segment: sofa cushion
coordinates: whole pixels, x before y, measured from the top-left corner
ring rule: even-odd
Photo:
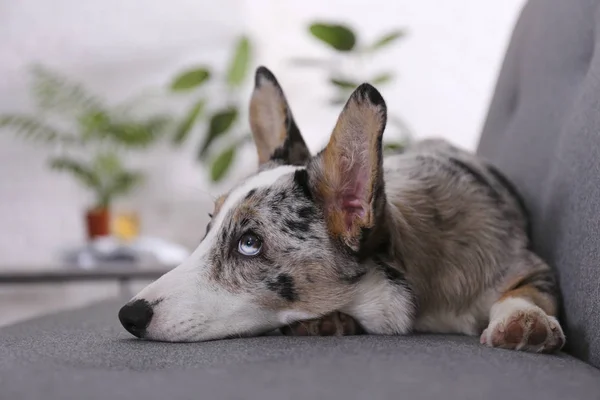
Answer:
[[[558,271],[564,302],[561,318],[566,328],[568,351],[600,368],[600,50],[600,0],[531,0],[526,6],[517,25],[501,72],[480,143],[479,152],[506,174],[523,195],[532,217],[534,249]]]
[[[479,345],[476,338],[431,335],[400,337],[367,336],[339,338],[300,338],[276,336],[185,344],[173,344],[141,341],[127,334],[120,326],[116,315],[121,302],[110,301],[84,309],[48,316],[0,329],[0,399],[86,400],[103,399],[260,399],[264,400],[329,398],[334,399],[475,399],[504,400],[508,398],[589,399],[590,393],[600,393],[600,371],[568,355],[539,355],[487,348]]]

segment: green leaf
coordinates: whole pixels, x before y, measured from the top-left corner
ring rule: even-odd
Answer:
[[[97,199],[97,206],[107,207],[115,197],[125,195],[142,182],[144,176],[139,172],[126,170],[117,154],[113,152],[103,152],[96,155],[90,164],[67,156],[54,158],[50,160],[50,167],[54,170],[68,172],[85,187],[94,191]]]
[[[152,133],[153,137],[157,138],[161,135],[166,132],[173,120],[172,116],[162,114],[150,116],[147,120],[140,121],[140,124],[147,130]]]
[[[202,113],[205,106],[206,101],[203,99],[195,103],[184,118],[179,124],[176,129],[175,134],[172,140],[174,144],[178,145],[184,142],[188,136],[197,119]]]
[[[370,50],[377,50],[382,48],[388,45],[405,36],[406,32],[403,30],[395,30],[381,37],[370,46]]]
[[[43,121],[34,116],[15,114],[0,115],[0,129],[5,128],[14,130],[17,135],[30,140],[47,143],[79,144],[82,141],[76,136],[59,131],[48,125]]]
[[[236,151],[236,147],[232,146],[225,150],[220,154],[216,158],[213,162],[211,168],[211,178],[213,182],[217,182],[221,180],[226,174],[230,168],[232,164]]]
[[[96,96],[88,92],[84,86],[48,68],[41,65],[35,65],[31,68],[33,93],[40,108],[47,110],[66,112],[77,114],[83,111],[97,110],[103,108],[102,101]]]
[[[78,117],[78,122],[82,130],[82,134],[85,139],[93,139],[99,132],[103,132],[109,125],[111,121],[109,115],[105,111],[97,110],[86,112]]]
[[[383,150],[384,148],[384,152],[391,153],[400,153],[404,150],[405,146],[405,144],[400,142],[386,142],[388,143],[384,143]]]
[[[164,115],[154,115],[144,119],[136,120],[124,117],[117,119],[106,113],[102,112],[93,112],[82,115],[79,119],[79,123],[82,128],[82,133],[84,140],[88,141],[93,140],[109,140],[114,143],[123,146],[131,148],[145,148],[162,136],[171,121],[171,117]]]
[[[244,81],[247,75],[249,68],[251,53],[251,48],[249,39],[246,37],[241,37],[236,44],[235,52],[227,73],[227,83],[232,87],[240,86]]]
[[[359,86],[359,84],[355,82],[345,79],[331,78],[330,81],[332,84],[343,89],[348,89],[352,90]]]
[[[211,74],[208,68],[202,67],[198,67],[198,68],[187,70],[183,72],[174,79],[171,85],[171,89],[175,91],[184,91],[196,88],[200,86],[204,83],[210,78]]]
[[[123,166],[120,158],[115,153],[111,152],[104,152],[97,154],[93,161],[93,167],[94,171],[105,180],[107,180],[111,177],[121,173],[123,170]]]
[[[76,179],[86,187],[97,191],[101,190],[102,180],[94,170],[80,161],[66,156],[64,157],[58,157],[50,160],[50,167],[54,170],[68,172],[73,175]]]
[[[228,108],[213,114],[210,120],[207,134],[198,154],[200,159],[204,159],[207,153],[207,150],[214,140],[229,130],[235,121],[238,115],[238,111],[237,108]]]
[[[355,47],[356,41],[356,35],[349,27],[337,24],[319,23],[312,23],[309,28],[310,33],[316,38],[327,44],[335,49],[339,51],[350,51]]]
[[[156,133],[148,129],[142,124],[136,122],[124,121],[123,122],[117,121],[116,122],[112,122],[106,127],[104,132],[101,132],[104,136],[121,145],[133,148],[144,148],[153,143],[156,138]]]
[[[394,75],[391,73],[383,73],[374,77],[371,81],[373,85],[381,85],[389,82],[393,79]]]
[[[143,179],[143,173],[124,171],[120,173],[115,175],[108,186],[105,190],[105,196],[110,199],[118,196],[122,196],[127,194],[131,192],[135,187],[142,183]]]

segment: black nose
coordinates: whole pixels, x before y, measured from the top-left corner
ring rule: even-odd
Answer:
[[[152,308],[148,302],[144,300],[137,300],[127,304],[120,309],[118,316],[121,323],[126,330],[137,337],[142,338],[144,335],[147,327],[150,323],[153,316],[153,312]]]

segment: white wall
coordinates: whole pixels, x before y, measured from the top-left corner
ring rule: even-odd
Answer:
[[[370,42],[383,33],[397,27],[406,28],[410,35],[399,45],[394,47],[379,59],[380,69],[397,71],[399,77],[392,86],[383,91],[390,110],[402,114],[419,136],[445,136],[457,144],[471,149],[475,147],[505,47],[516,18],[524,0],[483,1],[479,0],[393,0],[362,1],[356,0],[332,0],[325,2],[317,0],[291,1],[260,0],[247,2],[253,23],[251,27],[261,47],[261,61],[273,67],[285,87],[300,125],[312,147],[317,149],[324,143],[338,112],[316,105],[313,99],[327,98],[327,88],[318,84],[325,78],[317,72],[308,73],[289,67],[288,59],[300,55],[319,55],[328,53],[305,33],[307,24],[315,19],[347,21]]]
[[[478,0],[372,0],[368,1],[330,0],[326,2],[315,0],[222,0],[216,3],[193,0],[106,0],[98,1],[60,0],[20,0],[0,2],[0,112],[28,110],[31,106],[27,91],[25,68],[33,61],[41,61],[88,83],[91,88],[112,100],[120,100],[146,87],[164,85],[176,70],[188,64],[203,60],[223,60],[233,38],[248,28],[258,47],[257,63],[269,66],[283,84],[297,119],[310,147],[315,151],[325,143],[338,111],[321,105],[318,100],[327,95],[320,73],[290,67],[287,60],[294,56],[324,54],[325,50],[306,35],[306,24],[315,18],[348,21],[369,40],[394,27],[406,27],[410,32],[409,38],[381,58],[382,69],[393,69],[400,78],[384,92],[389,108],[401,113],[419,136],[443,135],[459,145],[474,149],[509,34],[523,0],[484,1]],[[43,265],[54,259],[59,247],[78,243],[83,236],[82,211],[90,199],[66,177],[49,173],[44,164],[45,151],[22,143],[4,132],[0,136],[0,266]],[[208,185],[204,173],[193,160],[193,148],[177,155],[165,147],[137,161],[153,174],[147,186],[135,196],[136,206],[141,210],[146,233],[161,235],[192,247],[202,234],[210,201],[206,192],[215,192]],[[248,148],[244,165],[238,166],[238,173],[255,163],[254,153]]]

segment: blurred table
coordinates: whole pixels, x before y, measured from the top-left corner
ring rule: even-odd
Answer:
[[[67,268],[45,269],[41,268],[37,270],[28,269],[26,270],[10,270],[4,269],[0,271],[0,285],[5,284],[29,284],[62,283],[89,281],[95,282],[102,281],[111,281],[118,282],[121,293],[125,296],[129,296],[129,282],[136,280],[154,280],[170,271],[172,267],[161,266],[151,267],[142,267],[134,265],[130,265],[116,266],[112,265],[107,267],[97,267],[93,269],[80,269],[72,267]]]

